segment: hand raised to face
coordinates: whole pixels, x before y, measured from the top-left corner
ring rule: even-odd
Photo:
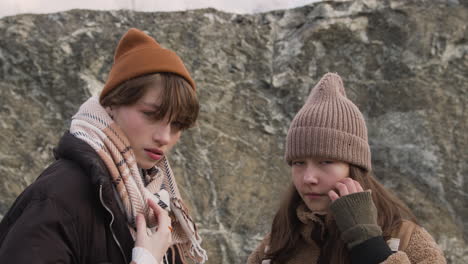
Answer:
[[[362,192],[364,191],[360,183],[350,178],[345,178],[343,179],[338,181],[335,185],[335,189],[328,192],[328,195],[332,202],[336,200],[341,197],[354,193],[358,192]]]

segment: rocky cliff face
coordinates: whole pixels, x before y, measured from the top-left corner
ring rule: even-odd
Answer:
[[[52,149],[68,126],[70,117],[87,98],[101,89],[111,65],[115,46],[122,34],[131,26],[144,29],[164,46],[174,50],[182,57],[197,82],[202,107],[198,126],[185,134],[170,157],[183,193],[196,218],[210,254],[209,263],[244,263],[247,256],[268,230],[275,210],[282,193],[289,181],[289,170],[283,159],[284,140],[290,121],[303,103],[309,91],[325,72],[332,71],[343,76],[348,95],[362,110],[367,120],[376,176],[386,185],[393,190],[414,210],[422,225],[430,231],[444,250],[450,263],[468,263],[468,165],[467,107],[468,103],[468,1],[396,1],[359,0],[352,1],[323,2],[295,9],[252,15],[236,15],[209,9],[175,13],[105,12],[77,10],[63,13],[42,15],[22,15],[0,19],[0,199],[0,214],[4,214],[16,197],[53,160]]]

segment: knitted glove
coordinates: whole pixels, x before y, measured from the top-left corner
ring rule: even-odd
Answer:
[[[335,217],[337,225],[341,233],[341,237],[348,247],[350,249],[359,244],[371,238],[383,235],[381,228],[377,223],[377,210],[372,200],[371,193],[369,190],[364,192],[358,192],[343,196],[333,202],[330,207]]]

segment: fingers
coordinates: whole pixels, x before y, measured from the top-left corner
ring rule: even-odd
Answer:
[[[148,199],[148,204],[153,211],[154,213],[157,217],[159,226],[167,226],[167,227],[171,226],[171,222],[167,212],[158,205],[154,200]]]
[[[345,186],[346,185],[348,192],[348,194],[355,193],[356,191],[355,181],[353,179],[349,178],[346,178],[341,181],[341,184],[342,182]]]
[[[354,180],[355,184],[357,193],[358,192],[363,192],[364,191],[362,187],[359,182],[355,181]]]
[[[171,221],[167,211],[163,210],[154,200],[148,199],[147,202],[149,206],[152,210],[158,220],[158,230],[150,235],[147,234],[147,230],[145,218],[142,214],[137,215],[136,223],[137,231],[135,243],[135,247],[141,247],[147,249],[154,257],[158,263],[162,262],[164,256],[172,242],[172,236],[171,232],[169,228],[171,225]]]
[[[158,228],[154,237],[154,239],[160,243],[163,241],[163,249],[162,253],[166,253],[165,252],[172,242],[172,231],[171,220],[168,214],[168,212],[161,208],[156,202],[152,200],[148,200],[148,205],[149,203],[150,208],[152,208],[158,220]]]
[[[144,230],[145,230],[146,233],[146,222],[144,216],[142,214],[138,214],[136,218],[136,225],[137,231]]]
[[[164,211],[154,200],[150,199],[148,199],[147,202],[149,206],[153,211],[156,216],[158,216]]]
[[[336,190],[330,190],[328,194],[331,200],[333,201],[343,196],[358,192],[362,192],[364,191],[360,183],[350,178],[346,178],[337,182],[335,185]]]
[[[143,245],[144,241],[145,241],[147,236],[146,227],[146,222],[144,216],[140,214],[138,214],[136,218],[136,225],[137,231],[136,235],[135,244],[136,246],[140,246]]]
[[[339,195],[333,190],[332,190],[328,192],[328,195],[332,202],[338,199],[339,197]]]
[[[337,190],[338,190],[340,196],[344,196],[349,194],[349,192],[347,186],[341,182],[337,182],[339,183],[335,183],[337,184],[335,185]]]

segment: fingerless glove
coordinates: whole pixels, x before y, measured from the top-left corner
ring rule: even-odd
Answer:
[[[358,192],[343,196],[333,202],[330,208],[335,217],[337,225],[341,233],[341,238],[347,245],[349,249],[371,238],[383,235],[382,234],[382,229],[377,223],[377,210],[373,202],[370,191],[363,192]]]

